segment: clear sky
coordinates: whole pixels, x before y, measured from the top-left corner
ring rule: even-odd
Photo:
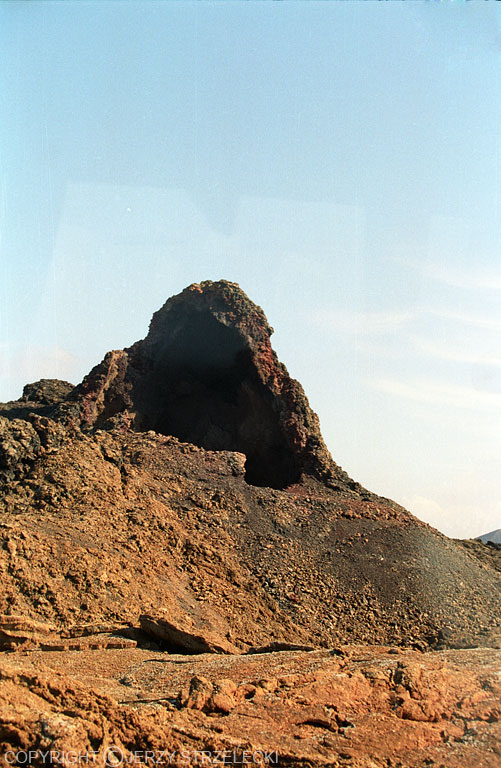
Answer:
[[[395,499],[448,535],[473,536],[501,527],[501,200],[501,11],[499,3],[365,2],[0,2],[1,193],[0,400],[19,397],[24,383],[48,376],[77,382],[110,349],[122,348],[145,336],[152,312],[191,282],[223,278],[235,281],[263,308],[275,330],[273,343],[282,361],[305,388],[335,460],[365,487]]]

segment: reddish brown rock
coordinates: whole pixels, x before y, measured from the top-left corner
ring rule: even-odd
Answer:
[[[86,631],[80,628],[70,628],[58,631],[55,626],[34,620],[26,616],[10,615],[0,615],[0,651],[16,651],[21,652],[41,649],[45,651],[59,651],[114,648],[127,648],[136,647],[137,641],[127,636],[129,628],[123,627],[115,633],[104,627],[97,631]]]
[[[205,765],[224,763],[217,755],[226,750],[228,761],[258,765],[311,766],[315,768],[421,768],[434,765],[449,768],[497,768],[501,755],[499,652],[487,649],[427,653],[403,651],[397,657],[386,648],[344,646],[342,658],[325,651],[229,656],[206,655],[195,658],[134,649],[79,652],[41,653],[5,658],[0,661],[0,753],[6,761],[19,750],[34,750],[33,765],[43,765],[39,752],[48,749],[92,755],[96,765],[104,765],[113,753],[128,765],[150,751],[150,761],[158,765],[168,749],[167,763],[175,766],[199,764],[205,751]]]
[[[49,676],[30,671],[23,671],[20,667],[1,660],[0,665],[0,758],[3,766],[14,765],[62,765],[77,764],[81,754],[81,760],[99,766],[110,765],[114,755],[123,755],[123,764],[139,751],[167,749],[176,750],[181,744],[160,712],[153,719],[150,713],[141,714],[121,707],[110,698],[84,686],[74,679],[53,673]]]
[[[351,640],[409,646],[494,645],[499,642],[499,571],[484,565],[462,548],[382,498],[367,502],[310,479],[308,485],[281,490],[249,486],[242,474],[242,455],[223,451],[208,451],[161,434],[116,430],[85,433],[37,415],[32,423],[22,422],[23,430],[40,444],[24,444],[17,422],[6,421],[5,440],[30,451],[11,467],[15,478],[5,483],[0,498],[0,611],[54,624],[60,632],[85,624],[139,628],[140,615],[162,616],[189,635],[200,635],[200,629],[215,632],[217,646],[223,639],[242,652],[252,647],[331,646]]]
[[[0,651],[32,648],[39,647],[41,642],[46,641],[52,636],[55,636],[55,627],[42,622],[36,621],[24,616],[8,615],[0,615]]]
[[[195,619],[185,611],[175,622],[173,615],[165,616],[158,615],[154,616],[143,615],[139,617],[139,623],[142,630],[156,640],[160,640],[164,647],[177,650],[183,653],[238,653],[238,649],[225,638],[217,633],[216,628],[224,623],[216,612],[208,610],[198,605],[198,615]]]

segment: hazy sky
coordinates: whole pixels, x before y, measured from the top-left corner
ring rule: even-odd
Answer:
[[[272,340],[281,360],[304,386],[335,460],[365,487],[395,499],[448,535],[473,536],[501,527],[501,214],[501,11],[499,3],[361,2],[5,2],[0,2],[1,184],[0,400],[20,397],[23,384],[41,377],[61,377],[76,383],[108,350],[124,347],[145,336],[152,312],[191,282],[224,278],[235,281],[262,307],[276,330]]]

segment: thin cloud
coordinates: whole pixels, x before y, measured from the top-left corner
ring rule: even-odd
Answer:
[[[468,290],[474,289],[479,290],[497,291],[501,290],[501,275],[496,271],[490,272],[486,270],[481,271],[465,270],[460,270],[440,267],[430,264],[424,268],[425,273],[434,279],[450,286]]]
[[[416,261],[399,257],[394,257],[396,261],[419,272],[425,276],[449,286],[467,290],[497,291],[501,290],[501,272],[498,270],[491,270],[484,268],[465,269],[452,266],[446,266],[429,261]]]
[[[430,356],[444,360],[475,365],[501,367],[501,356],[474,353],[464,348],[451,346],[450,344],[445,344],[415,336],[412,341],[420,352]]]
[[[434,499],[417,494],[400,497],[399,502],[415,516],[449,536],[471,538],[478,536],[483,530],[483,519],[478,515],[478,511],[466,508],[459,512],[457,505],[453,504],[442,505]],[[491,520],[487,518],[487,524]]]
[[[429,524],[443,530],[445,520],[447,516],[443,507],[435,500],[416,494],[412,496],[405,496],[400,499],[400,503],[420,519]]]
[[[410,400],[435,405],[444,405],[463,409],[484,410],[492,410],[501,407],[501,393],[478,390],[473,387],[452,385],[431,380],[402,381],[388,378],[377,378],[368,382],[372,388],[383,393]]]
[[[344,310],[322,310],[314,313],[310,318],[313,324],[349,333],[362,334],[380,334],[390,332],[406,326],[418,313],[411,311],[388,312],[382,311],[371,312]]]
[[[501,330],[501,318],[499,319],[482,315],[461,312],[457,312],[443,309],[435,309],[431,308],[426,310],[422,310],[423,314],[427,314],[456,322],[464,325],[494,330]]]
[[[320,325],[331,329],[359,335],[374,335],[387,333],[408,327],[412,322],[429,317],[433,317],[451,321],[462,325],[497,331],[501,331],[501,317],[498,319],[494,317],[431,307],[418,307],[411,310],[383,311],[362,311],[340,309],[315,311],[310,317],[310,322],[315,325]]]

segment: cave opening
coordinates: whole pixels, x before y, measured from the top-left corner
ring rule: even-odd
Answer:
[[[286,441],[272,393],[261,382],[253,362],[251,352],[236,329],[225,325],[207,311],[186,311],[185,306],[182,311],[169,313],[168,331],[159,335],[149,350],[149,373],[136,400],[140,417],[140,427],[175,436],[185,442],[190,442],[208,450],[231,450],[243,453],[247,456],[245,480],[250,484],[280,489],[298,481],[299,476],[294,455]]]

